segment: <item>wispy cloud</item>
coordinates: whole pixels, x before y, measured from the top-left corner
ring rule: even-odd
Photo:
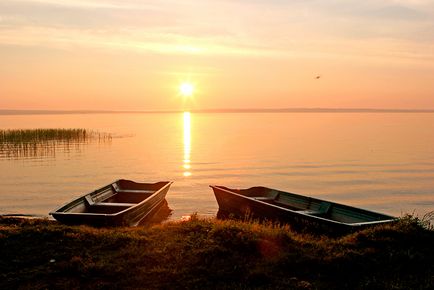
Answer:
[[[114,1],[30,0],[0,2],[0,45],[45,46],[49,48],[92,47],[100,49],[136,51],[144,53],[222,55],[266,56],[273,57],[312,57],[328,55],[371,56],[399,58],[430,59],[434,40],[434,5],[432,1],[375,0],[357,1],[318,0],[304,1],[198,1]]]
[[[104,1],[92,0],[13,0],[9,2],[12,2],[18,4],[30,5],[35,4],[43,6],[51,6],[68,7],[88,9],[96,8],[119,9],[132,9],[153,8],[158,6],[149,3],[145,3],[148,1],[134,1],[136,2],[128,1],[110,1],[102,0]]]

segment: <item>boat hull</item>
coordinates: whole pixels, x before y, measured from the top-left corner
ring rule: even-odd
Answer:
[[[233,216],[246,219],[257,219],[273,221],[292,225],[293,228],[298,229],[314,228],[319,231],[347,232],[356,230],[375,225],[393,222],[397,220],[394,217],[332,202],[262,187],[257,187],[241,190],[232,189],[221,186],[211,186],[214,192],[219,208],[219,216]]]
[[[95,226],[134,226],[140,223],[154,212],[163,202],[172,182],[144,183],[138,183],[127,180],[118,180],[111,184],[101,188],[93,192],[82,196],[63,206],[55,211],[50,213],[55,219],[62,223],[71,225],[84,224]]]

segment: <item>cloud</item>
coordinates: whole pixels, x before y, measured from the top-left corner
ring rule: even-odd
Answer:
[[[36,6],[36,5],[50,7],[56,6],[61,7],[73,8],[90,9],[98,8],[109,9],[133,9],[152,8],[157,6],[145,3],[143,3],[147,1],[134,1],[136,2],[128,1],[109,1],[87,0],[13,0],[9,3],[14,3],[15,5]]]
[[[202,55],[239,55],[259,57],[327,57],[375,55],[379,57],[402,58],[429,59],[434,38],[434,11],[431,1],[355,0],[266,1],[229,0],[213,1],[116,1],[28,0],[0,2],[0,45],[42,46],[66,49],[74,47],[132,51],[147,53]]]

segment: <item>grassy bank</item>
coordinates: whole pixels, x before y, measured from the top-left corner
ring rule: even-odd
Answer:
[[[252,288],[275,289],[370,289],[375,288],[398,289],[434,289],[434,232],[426,229],[414,218],[405,218],[396,224],[369,229],[338,238],[294,233],[289,228],[234,221],[202,220],[195,218],[187,222],[171,223],[145,228],[125,228],[99,229],[83,226],[64,226],[52,221],[5,218],[0,218],[0,289],[25,288],[93,288],[198,289],[248,289]]]

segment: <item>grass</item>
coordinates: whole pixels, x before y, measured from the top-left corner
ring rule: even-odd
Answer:
[[[15,129],[13,130],[9,129],[7,130],[0,130],[0,157],[3,156],[10,158],[35,157],[54,156],[56,152],[56,148],[61,147],[66,151],[70,151],[71,147],[95,140],[102,142],[111,141],[112,137],[111,134],[84,129]]]
[[[49,141],[53,140],[58,141],[84,141],[90,139],[97,139],[102,140],[111,139],[111,134],[97,132],[84,129],[12,129],[14,130],[9,129],[7,130],[0,130],[0,143],[17,143],[38,142]]]
[[[95,228],[84,226],[65,226],[53,221],[10,218],[0,218],[0,288],[64,289],[73,288],[100,289],[138,288],[147,289],[373,289],[434,289],[434,231],[427,229],[424,220],[408,216],[403,218],[396,224],[379,226],[336,238],[296,233],[287,226],[237,221],[224,221],[213,219],[200,219],[193,215],[191,220],[184,222],[172,222],[150,227],[134,228]]]

